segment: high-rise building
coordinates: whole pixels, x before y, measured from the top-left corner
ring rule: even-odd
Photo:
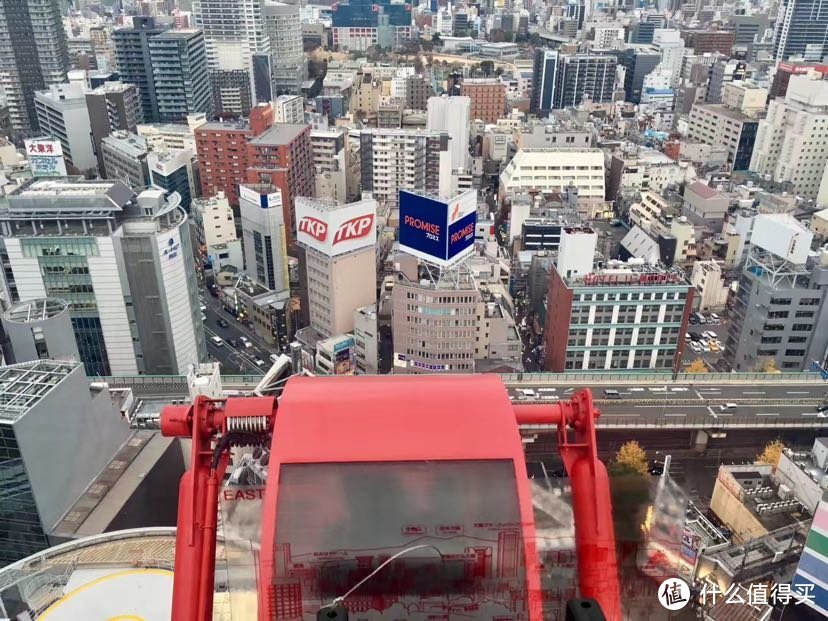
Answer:
[[[796,195],[816,200],[819,205],[828,202],[828,178],[826,166],[826,149],[828,145],[828,81],[812,79],[806,76],[793,76],[790,81],[785,98],[774,99],[769,104],[766,118],[760,121],[749,169],[762,175],[770,175],[774,181],[790,183],[792,190]]]
[[[136,85],[119,82],[106,82],[96,88],[86,92],[86,102],[91,125],[92,141],[97,158],[99,172],[104,170],[101,144],[104,138],[114,131],[121,130],[135,133],[138,124],[143,120],[142,111],[139,94]]]
[[[297,95],[280,95],[272,101],[274,113],[274,122],[279,123],[304,123],[304,97]]]
[[[347,130],[341,127],[332,129],[311,129],[311,141],[315,173],[315,195],[321,197],[330,197],[342,203],[346,202],[349,194],[348,177],[350,157],[347,142]]]
[[[603,267],[593,266],[596,238],[592,229],[564,229],[557,264],[550,269],[549,275],[545,337],[545,370],[552,372],[599,370],[629,370],[644,369],[673,370],[679,368],[686,330],[692,306],[693,288],[680,269],[646,265],[631,265],[613,260]]]
[[[241,223],[245,258],[245,271],[249,277],[272,291],[279,292],[289,290],[289,284],[286,233],[281,191],[274,186],[264,185],[242,184],[239,191]]]
[[[203,112],[210,116],[212,112],[212,96],[208,77],[206,53],[203,34],[197,30],[165,31],[148,39],[148,47],[150,60],[153,69],[154,89],[158,112],[158,120],[162,122],[181,122],[191,113]]]
[[[184,374],[190,364],[201,362],[206,354],[187,214],[177,204],[175,195],[166,203],[162,190],[145,190],[139,197],[119,181],[84,181],[78,178],[34,179],[22,184],[8,196],[8,206],[0,218],[0,260],[7,266],[0,281],[5,299],[12,303],[46,297],[57,297],[67,301],[80,357],[89,375]],[[34,225],[25,229],[16,225],[23,219]]]
[[[299,196],[313,197],[315,185],[312,149],[310,135],[311,125],[279,123],[274,124],[257,136],[250,138],[247,143],[248,166],[246,176],[246,182],[254,184],[270,184],[278,188],[281,192],[287,243],[290,247],[295,240],[296,220],[294,213],[294,200]]]
[[[58,0],[6,0],[0,4],[0,61],[0,92],[4,93],[5,103],[8,107],[11,127],[15,134],[25,137],[36,135],[38,129],[34,101],[35,92],[65,81],[70,66],[66,33],[62,23],[61,5]]]
[[[540,116],[546,116],[551,109],[560,109],[580,105],[586,95],[597,103],[611,102],[613,97],[617,59],[612,55],[582,54],[569,55],[540,48],[536,52],[533,74],[533,84],[538,85],[533,91],[531,107]]]
[[[51,543],[49,538],[66,514],[86,489],[107,466],[130,436],[129,428],[114,406],[108,390],[92,389],[80,362],[40,360],[0,368],[0,436],[5,441],[0,449],[0,498],[0,567],[47,549]],[[94,442],[90,442],[90,433],[94,431]]]
[[[432,131],[440,131],[448,133],[450,141],[451,166],[452,170],[469,168],[470,154],[469,156],[470,115],[471,99],[466,96],[429,97],[427,112],[426,129]]]
[[[142,16],[132,17],[132,27],[117,28],[112,34],[112,41],[114,46],[117,70],[123,82],[133,84],[137,87],[140,96],[144,122],[150,123],[159,121],[152,62],[149,51],[149,39],[165,31],[166,27],[156,25],[154,18]]]
[[[203,31],[215,111],[230,112],[243,116],[247,115],[250,109],[257,101],[253,87],[253,56],[257,54],[269,52],[269,39],[264,29],[263,14],[264,0],[194,0],[193,5],[193,26]]]
[[[423,130],[368,129],[361,132],[360,139],[360,150],[361,184],[363,192],[371,192],[371,196],[381,203],[393,206],[399,205],[399,189],[409,189],[435,195],[447,195],[450,189],[451,159],[449,148],[449,137],[447,133]]]
[[[301,95],[301,84],[306,73],[301,32],[300,8],[298,4],[288,4],[270,1],[265,4],[263,13],[264,31],[268,37],[271,56],[271,67],[272,95],[276,96],[284,94]]]
[[[238,185],[246,180],[248,161],[247,140],[264,132],[274,122],[270,104],[260,104],[251,110],[248,120],[229,122],[212,122],[200,124],[194,131],[197,152],[200,165],[200,175],[201,195],[207,197],[216,196],[219,191],[223,192],[232,206],[238,207]]]
[[[822,61],[828,53],[828,0],[787,0],[780,4],[775,25],[773,54],[777,61],[787,60],[794,56],[800,56],[806,61]]]
[[[297,241],[304,250],[303,258],[306,280],[304,291],[307,297],[310,326],[325,338],[353,331],[354,327],[354,310],[376,303],[376,278],[377,202],[371,198],[348,204],[339,204],[334,201],[298,197],[296,201],[296,214],[298,221]]]
[[[638,46],[627,48],[619,58],[619,63],[625,67],[625,75],[624,88],[626,96],[626,100],[637,104],[641,102],[644,80],[661,62],[661,52],[653,46]]]
[[[147,158],[149,151],[145,141],[139,135],[120,130],[104,138],[101,144],[101,152],[104,165],[101,176],[106,179],[117,180],[121,181],[135,192],[139,192],[149,185],[149,172]]]
[[[461,88],[461,94],[470,98],[471,102],[470,119],[475,120],[481,120],[487,123],[495,123],[504,116],[506,105],[506,86],[500,80],[492,78],[468,78],[463,80]]]
[[[700,55],[717,52],[729,56],[735,40],[735,35],[734,31],[726,30],[714,30],[706,29],[704,30],[683,30],[682,33],[687,48],[692,48],[696,55]]]
[[[828,263],[823,253],[814,265],[808,261],[813,234],[788,214],[760,214],[755,217],[747,259],[741,274],[738,291],[731,315],[732,321],[725,345],[724,356],[732,370],[748,372],[765,369],[769,363],[782,372],[803,371],[815,360],[823,364],[828,346],[828,332],[822,328],[828,320],[828,306],[825,302],[828,285]]]
[[[724,145],[728,148],[728,160],[732,165],[734,170],[747,170],[751,162],[758,126],[758,119],[754,116],[749,116],[740,111],[729,107],[723,104],[695,104],[691,110],[688,119],[688,138],[713,146]]]
[[[84,87],[76,84],[51,85],[50,90],[35,92],[34,103],[41,134],[52,138],[60,142],[67,165],[73,167],[75,173],[84,173],[97,169],[97,159],[93,150],[91,122],[87,106]]]
[[[354,316],[355,366],[355,374],[363,374],[374,375],[380,373],[379,346],[379,325],[376,304],[355,309]]]
[[[149,182],[152,186],[163,190],[168,193],[176,192],[181,198],[181,207],[190,214],[191,201],[196,195],[196,186],[198,163],[194,152],[188,149],[163,152],[155,151],[150,151],[147,155],[146,161],[149,172]]]
[[[391,32],[391,47],[395,47],[403,40],[412,37],[412,18],[411,5],[383,0],[350,0],[346,3],[337,3],[332,8],[332,39],[335,49],[347,49],[353,51],[366,51],[369,47],[379,45],[381,25]],[[452,24],[449,19],[449,29]]]

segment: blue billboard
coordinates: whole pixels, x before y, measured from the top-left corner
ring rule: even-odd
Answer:
[[[410,254],[439,265],[447,265],[461,258],[472,251],[474,243],[474,233],[476,221],[476,190],[470,190],[449,200],[437,199],[400,189],[399,197],[400,211],[400,230],[399,237],[401,249]]]

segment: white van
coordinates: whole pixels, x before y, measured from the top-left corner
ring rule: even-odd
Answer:
[[[211,341],[215,346],[219,347],[224,345],[224,340],[217,336],[213,336],[209,338]]]
[[[533,389],[520,389],[520,391],[523,395],[525,397],[530,399],[534,399],[538,396]]]
[[[721,412],[736,410],[737,408],[737,404],[735,403],[730,402],[730,403],[721,404],[719,408]]]

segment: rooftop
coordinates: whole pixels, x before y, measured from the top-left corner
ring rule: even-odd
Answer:
[[[4,320],[17,323],[27,323],[41,321],[56,316],[68,308],[68,302],[61,299],[53,298],[41,298],[22,302],[10,308],[4,315]]]
[[[702,181],[696,181],[689,185],[687,189],[700,196],[705,199],[710,199],[716,197],[721,196],[719,192]]]
[[[114,132],[103,139],[102,144],[108,145],[130,157],[137,159],[146,155],[148,151],[146,140],[139,135],[124,131],[119,132]]]
[[[24,183],[9,194],[11,208],[14,209],[20,199],[73,199],[77,202],[84,202],[92,197],[108,199],[112,208],[120,210],[135,197],[133,191],[122,182],[113,180],[109,181],[103,180],[87,181],[80,177],[62,177],[58,178],[33,178]],[[63,203],[59,209],[64,210],[67,205]]]
[[[574,287],[641,286],[665,286],[686,288],[690,287],[684,271],[678,267],[667,267],[661,264],[648,264],[642,259],[633,258],[626,262],[615,260],[597,262],[592,272],[584,275],[577,275],[565,280],[568,286]]]
[[[304,124],[280,123],[275,123],[263,133],[249,141],[251,145],[272,146],[288,145],[303,133],[309,126]]]
[[[0,367],[0,420],[14,422],[20,419],[30,410],[56,386],[75,369],[81,366],[81,362],[60,362],[48,360],[42,360]]]

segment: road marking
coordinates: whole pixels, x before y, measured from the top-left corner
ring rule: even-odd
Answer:
[[[601,416],[604,417],[626,417],[633,416],[638,417],[641,415],[636,413],[620,414],[608,414],[602,413]]]
[[[565,389],[564,394],[568,394],[572,393],[574,389],[572,388],[570,388],[566,390]]]
[[[706,392],[721,392],[721,388],[699,388],[699,391]]]
[[[742,393],[746,395],[764,395],[767,393],[763,391],[746,391]]]
[[[717,419],[718,417],[713,411],[711,407],[709,406],[708,405],[706,409],[709,411],[710,415],[714,417],[714,419]]]
[[[779,416],[779,413],[772,413],[758,412],[757,411],[756,416]]]
[[[680,417],[687,416],[687,414],[683,413],[665,413],[664,416],[667,417]]]
[[[804,394],[805,395],[809,395],[811,391],[787,391],[786,394],[795,395],[800,395]]]

